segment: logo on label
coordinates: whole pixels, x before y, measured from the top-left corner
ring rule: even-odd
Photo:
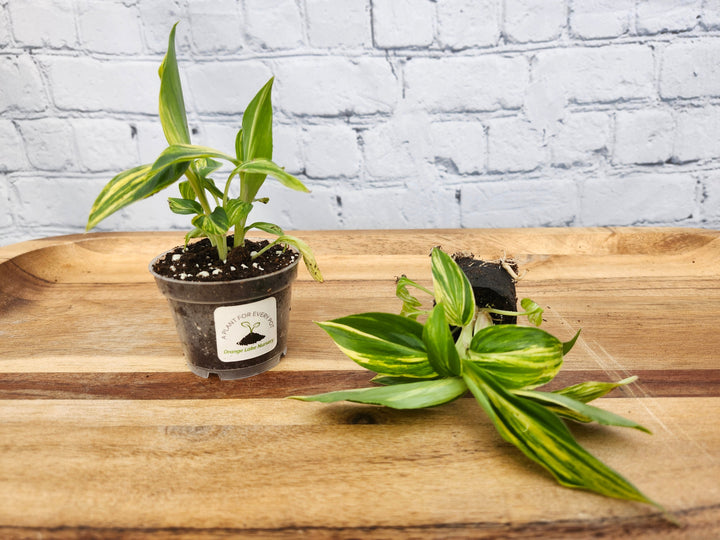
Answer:
[[[274,296],[254,303],[235,306],[225,306],[217,308],[214,313],[218,358],[224,362],[233,362],[250,359],[272,351],[276,344],[277,334],[276,321],[277,317],[276,308],[276,301]]]

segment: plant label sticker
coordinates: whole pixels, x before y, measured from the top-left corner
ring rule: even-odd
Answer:
[[[275,348],[277,339],[277,319],[276,300],[273,296],[259,301],[248,304],[233,306],[225,306],[214,309],[214,317],[218,358],[224,362],[234,362],[251,359],[271,351]]]

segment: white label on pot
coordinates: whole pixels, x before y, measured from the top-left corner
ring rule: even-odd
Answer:
[[[233,362],[251,359],[271,351],[275,348],[277,337],[277,319],[276,300],[273,296],[253,303],[235,306],[224,306],[215,309],[214,315],[218,358],[224,362]]]

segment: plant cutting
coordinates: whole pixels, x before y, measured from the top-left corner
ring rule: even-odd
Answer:
[[[169,197],[169,209],[175,213],[191,216],[192,229],[185,235],[185,243],[155,258],[149,267],[161,291],[168,298],[191,370],[204,378],[214,373],[223,379],[246,377],[274,367],[285,352],[291,283],[295,279],[300,256],[314,280],[323,281],[312,251],[302,240],[287,234],[276,224],[248,219],[255,204],[267,204],[269,199],[258,194],[266,179],[273,178],[292,190],[308,192],[304,184],[273,161],[272,112],[271,94],[273,77],[260,89],[244,110],[241,126],[236,135],[233,155],[191,142],[175,49],[176,24],[170,32],[167,52],[160,67],[159,117],[168,144],[155,161],[121,172],[104,187],[91,208],[87,225],[87,231],[122,208],[155,194],[178,182],[180,197]],[[224,184],[218,185],[212,177],[221,167],[221,161],[230,165]],[[276,237],[272,240],[247,238],[253,229]]]
[[[565,344],[541,328],[542,308],[530,299],[521,300],[522,313],[476,306],[470,282],[456,261],[436,247],[431,256],[433,289],[429,290],[404,276],[397,280],[396,294],[402,301],[401,314],[369,312],[318,323],[345,354],[359,365],[376,373],[374,387],[336,391],[310,396],[293,396],[294,399],[327,403],[346,401],[404,409],[416,409],[441,405],[459,398],[469,391],[489,417],[503,439],[514,445],[529,458],[549,471],[562,486],[589,490],[606,496],[651,504],[663,511],[661,506],[647,497],[621,475],[600,461],[577,443],[563,420],[623,427],[649,432],[646,428],[633,421],[589,404],[617,387],[633,383],[635,376],[616,382],[587,382],[552,391],[542,390],[561,370],[563,358],[572,348],[579,334]],[[492,314],[527,317],[532,326],[492,323]],[[428,294],[434,301],[434,307],[427,307],[410,291],[411,287]],[[451,327],[460,329],[455,339],[451,332]]]

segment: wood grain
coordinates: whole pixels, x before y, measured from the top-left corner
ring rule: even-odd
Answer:
[[[0,538],[78,538],[293,538],[303,535],[320,538],[588,538],[720,538],[720,368],[717,353],[720,348],[720,232],[707,230],[649,228],[581,229],[374,231],[297,231],[314,248],[327,282],[316,285],[302,268],[294,289],[288,354],[276,369],[252,379],[230,382],[200,379],[187,372],[167,308],[146,270],[151,257],[183,240],[180,233],[123,233],[79,235],[38,240],[0,248]],[[685,527],[674,528],[651,508],[560,488],[550,477],[501,440],[472,398],[429,410],[405,412],[351,404],[322,405],[284,399],[289,395],[365,386],[370,376],[342,355],[313,322],[367,310],[398,311],[393,278],[402,274],[430,285],[429,251],[436,245],[489,258],[513,256],[529,274],[518,284],[519,295],[532,297],[545,308],[545,329],[565,340],[582,327],[581,337],[554,385],[639,375],[639,383],[614,391],[599,405],[648,426],[655,435],[599,427],[573,426],[579,441],[675,514]]]

